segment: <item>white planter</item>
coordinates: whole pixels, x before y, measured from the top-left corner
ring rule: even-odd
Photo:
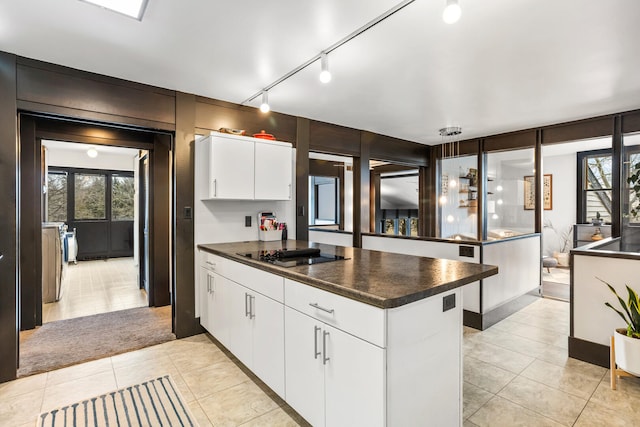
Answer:
[[[568,253],[562,252],[558,252],[554,251],[553,253],[553,257],[558,261],[558,266],[568,267],[570,263],[570,254]]]
[[[628,337],[626,334],[626,329],[617,329],[614,333],[615,357],[615,361],[619,368],[627,372],[636,376],[640,376],[640,339]]]

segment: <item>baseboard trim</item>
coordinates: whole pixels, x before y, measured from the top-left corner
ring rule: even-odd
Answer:
[[[568,353],[570,357],[603,367],[608,368],[610,367],[610,347],[605,345],[584,340],[570,336],[568,343]]]
[[[540,298],[537,287],[536,289],[521,296],[505,303],[497,307],[492,310],[482,314],[466,310],[463,310],[463,325],[480,330],[485,330],[539,299]]]

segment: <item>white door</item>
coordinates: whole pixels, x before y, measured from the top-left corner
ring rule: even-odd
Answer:
[[[209,313],[208,315],[210,328],[207,330],[224,345],[227,346],[229,340],[227,316],[226,297],[227,279],[215,273],[210,273],[210,288],[208,304],[209,308]]]
[[[210,150],[209,191],[209,197],[213,199],[254,199],[254,143],[243,139],[212,136]]]
[[[225,318],[228,328],[228,349],[241,361],[251,369],[252,353],[252,322],[249,312],[249,301],[250,291],[246,288],[232,281],[225,279],[225,286],[226,314]]]
[[[385,425],[385,361],[384,350],[367,342],[325,324],[323,328],[324,353],[326,353],[325,378],[326,426],[363,426],[372,427]]]
[[[283,304],[257,293],[252,292],[253,299],[251,308],[253,319],[253,350],[252,371],[273,390],[284,399],[285,382],[284,365],[284,308]]]
[[[255,199],[270,200],[292,200],[292,147],[289,145],[285,145],[266,142],[255,142]]]
[[[323,324],[290,308],[285,306],[285,365],[286,401],[292,407],[306,420],[314,426],[325,426],[324,414],[325,410],[325,404],[324,369],[321,356],[321,336]]]

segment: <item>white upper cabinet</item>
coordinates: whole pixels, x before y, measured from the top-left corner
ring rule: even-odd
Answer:
[[[210,142],[209,193],[209,199],[254,199],[254,142],[244,139],[212,136]]]
[[[255,141],[255,200],[291,200],[292,196],[292,148],[290,144],[277,143],[268,141],[262,142]]]
[[[221,134],[210,136],[199,142],[196,150],[195,179],[199,182],[208,179],[205,192],[199,196],[203,199],[240,200],[292,200],[292,178],[293,174],[292,161],[292,144],[276,141],[268,141],[247,137]]]

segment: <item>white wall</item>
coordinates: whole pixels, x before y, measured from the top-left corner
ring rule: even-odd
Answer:
[[[566,252],[572,247],[572,228],[576,218],[576,197],[577,175],[576,153],[543,157],[543,168],[544,174],[552,174],[552,210],[543,210],[543,222],[546,226],[543,230],[543,255],[552,255],[554,251],[561,251],[563,244],[563,236],[569,239],[569,243]]]
[[[69,167],[93,169],[129,171],[134,171],[134,166],[136,153],[126,154],[119,154],[102,152],[95,158],[91,158],[87,155],[85,150],[62,150],[54,148],[48,148],[48,163],[50,167],[58,166],[61,167]]]

